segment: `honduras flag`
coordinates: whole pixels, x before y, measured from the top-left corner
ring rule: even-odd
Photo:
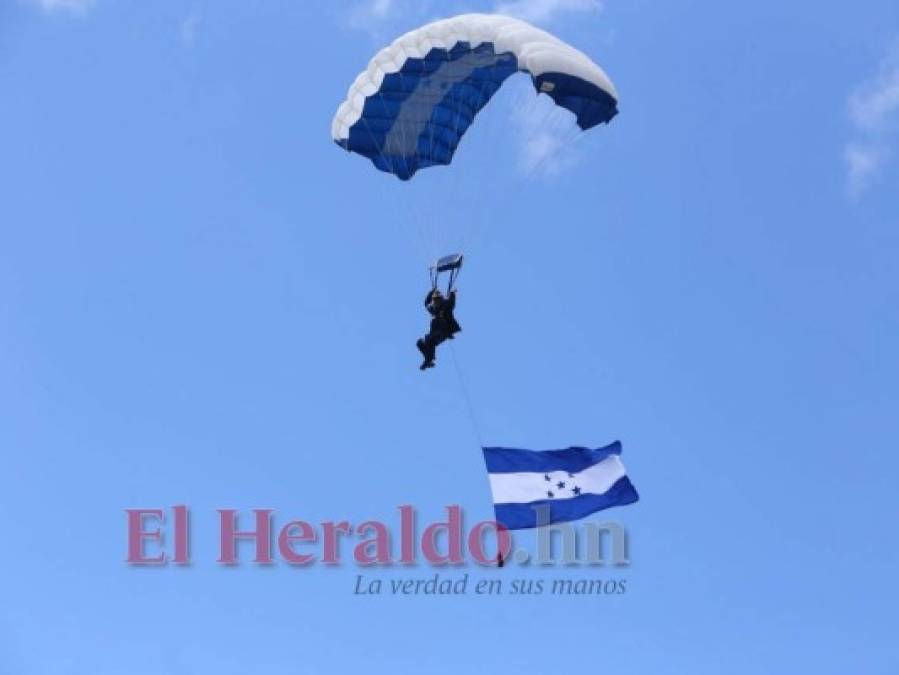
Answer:
[[[617,441],[601,449],[574,447],[559,450],[539,451],[492,447],[483,448],[493,496],[496,521],[510,530],[532,528],[552,523],[576,520],[603,509],[636,502],[639,496],[626,474],[625,468],[620,459],[621,443]]]

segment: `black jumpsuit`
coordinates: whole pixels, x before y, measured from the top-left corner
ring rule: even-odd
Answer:
[[[454,336],[461,328],[453,314],[456,301],[456,293],[454,289],[449,294],[448,299],[441,296],[433,297],[433,291],[429,291],[424,302],[426,308],[432,316],[429,333],[423,338],[418,340],[417,345],[425,360],[421,367],[427,367],[433,365],[436,353],[436,347],[445,340]]]

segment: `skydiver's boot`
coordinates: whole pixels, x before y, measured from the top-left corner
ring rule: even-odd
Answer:
[[[417,340],[416,345],[423,356],[424,360],[420,366],[420,370],[424,370],[430,367],[433,367],[433,356],[430,355],[425,340],[421,338]]]

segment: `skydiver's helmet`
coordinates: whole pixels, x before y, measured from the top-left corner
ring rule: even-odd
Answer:
[[[432,311],[437,311],[444,301],[444,298],[442,294],[439,290],[435,288],[432,292],[428,304],[429,309]]]

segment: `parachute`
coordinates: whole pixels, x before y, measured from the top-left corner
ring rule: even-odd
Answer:
[[[420,168],[450,164],[459,142],[479,112],[509,77],[518,71],[530,74],[535,91],[548,95],[555,103],[573,113],[581,131],[609,122],[617,113],[618,94],[606,73],[583,53],[552,35],[520,20],[500,15],[465,14],[431,23],[405,34],[377,54],[350,87],[345,101],[340,105],[332,123],[332,139],[341,147],[369,158],[377,168],[408,181]]]

